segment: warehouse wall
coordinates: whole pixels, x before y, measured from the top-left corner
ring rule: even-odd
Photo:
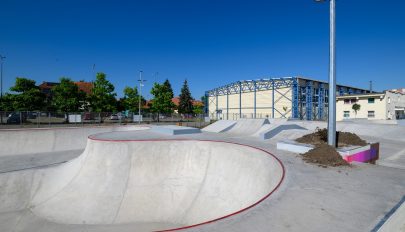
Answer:
[[[240,117],[239,102],[239,94],[232,94],[228,96],[229,98],[229,110],[227,113],[227,96],[218,96],[218,110],[222,110],[222,114],[217,115],[216,110],[216,96],[209,97],[209,113],[210,117],[216,119],[218,116],[218,119],[236,119]],[[277,89],[274,94],[276,103],[275,104],[275,118],[281,118],[285,114],[286,118],[291,117],[292,97],[292,92],[291,88],[283,88],[281,89]],[[272,90],[267,90],[263,91],[256,91],[256,118],[263,118],[267,117],[272,118]],[[241,109],[242,117],[247,118],[254,118],[254,92],[248,92],[246,93],[242,93],[241,99],[242,111]],[[286,111],[282,108],[286,106]]]

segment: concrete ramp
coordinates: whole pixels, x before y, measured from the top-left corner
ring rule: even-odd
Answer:
[[[29,209],[19,221],[20,230],[28,230],[33,227],[31,213],[35,216],[35,222],[41,224],[48,222],[58,223],[58,225],[117,225],[134,224],[134,229],[138,223],[148,230],[162,230],[180,226],[189,226],[228,216],[256,205],[270,195],[280,184],[284,176],[284,168],[277,158],[262,150],[247,146],[224,142],[191,140],[167,141],[100,141],[95,135],[89,139],[85,150],[81,156],[62,165],[24,172],[0,174],[0,182],[4,191],[0,191],[0,198],[4,203],[0,204],[0,213]]]
[[[258,134],[258,137],[263,140],[271,139],[275,137],[280,134],[280,133],[285,132],[284,134],[293,134],[298,130],[303,133],[306,133],[304,132],[308,130],[296,124],[285,124],[287,125],[283,125],[273,126],[273,127],[266,130],[262,131]],[[287,137],[287,136],[288,135],[284,136]],[[287,133],[290,132],[292,133]]]
[[[264,125],[270,124],[269,120],[267,119],[239,119],[233,127],[226,132],[227,133],[233,135],[242,135],[249,136],[255,134]]]
[[[207,132],[213,132],[217,133],[224,132],[232,128],[236,123],[236,121],[232,120],[220,120],[213,123],[202,129],[202,131]]]

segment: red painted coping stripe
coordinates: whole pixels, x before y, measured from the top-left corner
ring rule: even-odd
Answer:
[[[74,129],[93,128],[101,128],[120,127],[146,127],[151,128],[150,126],[144,125],[108,125],[104,126],[81,126],[73,127],[75,126],[67,127],[53,127],[35,128],[16,128],[4,129],[0,129],[0,132],[5,131],[21,131],[40,130],[53,130],[70,129]]]
[[[215,219],[200,223],[187,226],[170,229],[160,230],[153,232],[161,232],[176,231],[183,230],[200,226],[208,224],[222,220],[241,213],[250,209],[256,206],[265,200],[279,188],[285,177],[285,168],[283,164],[280,159],[271,153],[263,149],[249,145],[234,142],[222,141],[218,140],[198,139],[152,139],[140,140],[142,139],[134,140],[124,140],[104,139],[100,139],[95,137],[89,136],[88,138],[92,140],[98,141],[115,142],[148,142],[171,141],[199,141],[208,142],[225,143],[232,144],[249,147],[254,149],[259,150],[275,158],[280,165],[282,169],[282,176],[279,182],[273,190],[259,200],[253,204],[240,210],[224,216]]]

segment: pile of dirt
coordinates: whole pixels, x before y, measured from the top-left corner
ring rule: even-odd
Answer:
[[[340,147],[348,146],[352,145],[357,146],[363,146],[367,145],[367,142],[363,140],[357,135],[353,133],[337,131],[336,134],[336,144]],[[295,140],[298,142],[315,145],[326,144],[327,144],[327,141],[328,133],[327,129],[321,129],[317,128],[315,132],[310,134],[305,135]]]
[[[319,165],[320,166],[325,167],[330,166],[334,167],[339,166],[347,166],[349,165],[341,156],[336,150],[335,148],[329,145],[325,144],[317,144],[315,148],[311,150],[304,154],[303,155],[303,160],[309,163],[314,163]]]

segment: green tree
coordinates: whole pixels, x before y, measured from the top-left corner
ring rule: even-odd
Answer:
[[[125,109],[130,111],[133,112],[138,112],[139,108],[139,95],[137,87],[132,88],[130,87],[125,87],[124,91],[124,95],[123,102]],[[141,109],[144,104],[145,106],[145,100],[141,95]]]
[[[81,109],[85,103],[86,93],[80,90],[76,84],[72,80],[68,78],[62,77],[60,80],[60,84],[52,88],[52,95],[53,95],[51,103],[57,110],[67,113],[68,112],[75,112],[80,111],[80,107]]]
[[[357,112],[360,110],[361,106],[362,105],[356,103],[352,105],[352,109],[355,111],[355,115],[357,118]]]
[[[21,77],[17,77],[16,80],[15,85],[10,88],[11,91],[18,92],[20,93],[27,92],[33,89],[38,89],[38,87],[34,84],[37,83],[33,80]]]
[[[178,111],[180,114],[192,114],[193,112],[193,100],[194,100],[191,95],[188,85],[187,79],[186,79],[183,84],[179,98],[179,102]]]
[[[10,88],[10,90],[15,92],[18,94],[10,94],[6,98],[9,104],[11,103],[13,110],[23,111],[27,111],[42,110],[45,105],[45,94],[41,93],[39,89],[35,84],[36,81],[21,77],[17,77],[15,85]]]
[[[154,83],[154,85],[152,89],[151,88],[151,93],[154,97],[152,100],[151,108],[151,112],[158,113],[158,120],[159,122],[159,117],[161,113],[172,113],[175,106],[173,102],[172,101],[172,93],[169,92],[166,86],[163,84]]]
[[[116,110],[116,98],[115,100],[116,93],[114,93],[114,86],[106,79],[106,75],[103,73],[97,73],[96,77],[90,98],[91,106],[92,109],[97,112],[111,112]]]
[[[14,104],[14,99],[16,95],[14,94],[6,93],[0,101],[0,111],[14,111],[13,102]]]
[[[174,93],[170,83],[168,79],[167,78],[163,84],[163,85],[166,89],[164,90],[167,91],[169,94],[170,92],[170,98],[173,98],[174,97]]]
[[[197,115],[205,114],[204,113],[204,104],[202,102],[198,102],[194,105],[193,106],[193,113]]]

